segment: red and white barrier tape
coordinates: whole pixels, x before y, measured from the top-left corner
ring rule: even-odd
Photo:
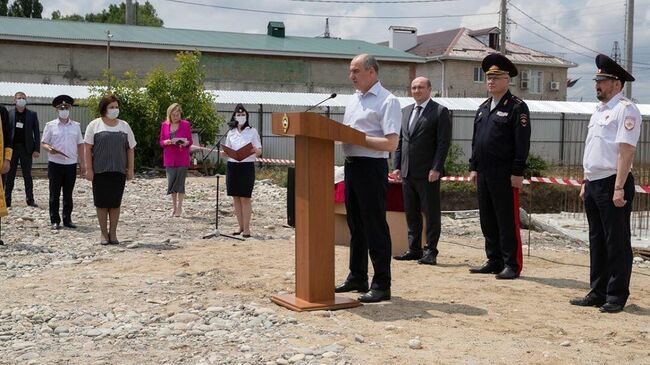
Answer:
[[[295,160],[278,159],[260,158],[256,158],[256,162],[273,164],[286,165],[295,165]]]
[[[524,179],[523,184],[529,184],[532,182],[571,186],[581,186],[583,180],[581,179],[552,178],[542,177],[532,177],[529,179]],[[258,158],[256,162],[284,165],[295,165],[295,160],[278,159]],[[441,178],[442,181],[460,181],[469,182],[470,180],[468,176],[446,176]],[[650,186],[644,185],[635,185],[635,191],[638,193],[646,193],[650,194]]]
[[[532,177],[529,179],[524,179],[523,184],[529,184],[532,182],[552,184],[558,185],[575,186],[581,186],[583,180],[579,179],[552,178],[541,177]],[[446,176],[441,179],[443,181],[469,181],[469,177],[461,176]],[[646,193],[650,194],[650,186],[644,185],[635,185],[635,191],[638,193]]]

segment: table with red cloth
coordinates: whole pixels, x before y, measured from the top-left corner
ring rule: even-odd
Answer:
[[[389,188],[386,197],[386,208],[387,206],[386,218],[390,231],[393,254],[398,254],[408,250],[408,241],[406,220],[404,212],[404,208],[402,190],[402,183],[389,176]],[[345,202],[345,183],[342,181],[335,184],[335,243],[338,245],[349,245],[350,237],[346,219]],[[426,235],[422,235],[423,242]]]
[[[389,188],[386,195],[386,207],[387,211],[404,212],[404,207],[402,191],[402,186],[401,182],[395,180],[389,179]],[[345,204],[345,185],[344,180],[340,182],[335,184],[335,204]]]

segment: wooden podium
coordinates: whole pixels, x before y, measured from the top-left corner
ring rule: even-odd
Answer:
[[[270,299],[279,305],[298,311],[343,309],[362,305],[356,300],[341,296],[335,296],[334,269],[334,142],[339,141],[350,144],[365,145],[365,134],[359,131],[315,113],[272,113],[272,133],[279,135],[295,136],[295,214],[296,218],[295,235],[295,250],[296,284],[295,294],[275,295]]]

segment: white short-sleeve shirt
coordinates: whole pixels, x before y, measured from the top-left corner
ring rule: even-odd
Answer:
[[[78,161],[78,146],[84,143],[79,123],[70,119],[64,123],[58,118],[47,123],[44,129],[41,142],[49,145],[58,151],[63,152],[67,157],[60,154],[48,154],[48,161],[59,164],[68,165],[76,164]]]
[[[238,128],[234,128],[229,131],[226,137],[224,145],[234,150],[238,150],[250,142],[255,148],[262,149],[260,137],[258,132],[255,128],[247,127],[240,132]],[[250,156],[240,161],[230,158],[228,158],[228,162],[255,162],[257,158],[255,154],[251,154]]]
[[[378,80],[365,94],[358,91],[350,97],[346,107],[343,122],[346,125],[363,132],[369,136],[380,137],[384,137],[391,134],[399,134],[402,115],[401,106],[397,98],[384,88]],[[343,144],[343,150],[346,156],[384,158],[388,157],[390,153],[383,151],[379,151],[361,146],[349,144]]]
[[[635,147],[639,139],[642,121],[640,111],[634,103],[619,93],[606,103],[600,102],[590,120],[583,158],[583,165],[585,178],[590,181],[602,179],[616,174],[619,149],[619,143],[626,143]]]

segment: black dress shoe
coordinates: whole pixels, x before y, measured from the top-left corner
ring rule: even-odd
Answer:
[[[600,307],[599,311],[603,313],[618,313],[624,310],[624,305],[615,303],[608,302],[606,303]]]
[[[605,304],[605,300],[603,299],[599,299],[589,295],[582,298],[575,298],[570,300],[570,304],[578,306],[589,307],[599,307],[604,305]]]
[[[358,301],[365,303],[374,303],[387,300],[390,300],[391,296],[390,290],[371,289],[371,290],[364,294],[358,297]]]
[[[38,208],[38,205],[33,201],[29,202],[27,202],[27,205],[31,207]]]
[[[365,283],[360,283],[347,281],[335,287],[335,293],[339,293],[355,291],[364,293],[368,291],[368,286],[367,282]]]
[[[71,229],[76,229],[77,227],[76,225],[71,222],[65,222],[64,221],[63,226]]]
[[[61,227],[59,223],[53,223],[51,226],[52,230],[59,230]]]
[[[495,276],[496,279],[505,280],[510,280],[515,279],[520,276],[519,275],[515,270],[511,268],[506,266],[502,271]]]
[[[402,261],[413,260],[417,260],[423,257],[423,256],[422,252],[416,252],[409,250],[406,251],[406,252],[401,255],[394,256],[393,258],[396,260]]]
[[[496,274],[500,273],[503,269],[503,265],[496,264],[490,261],[488,261],[479,267],[473,267],[469,269],[470,274],[471,273],[490,274]]]
[[[437,265],[437,261],[436,256],[434,256],[432,251],[428,250],[426,250],[424,256],[420,259],[418,261],[419,264],[433,265]]]

